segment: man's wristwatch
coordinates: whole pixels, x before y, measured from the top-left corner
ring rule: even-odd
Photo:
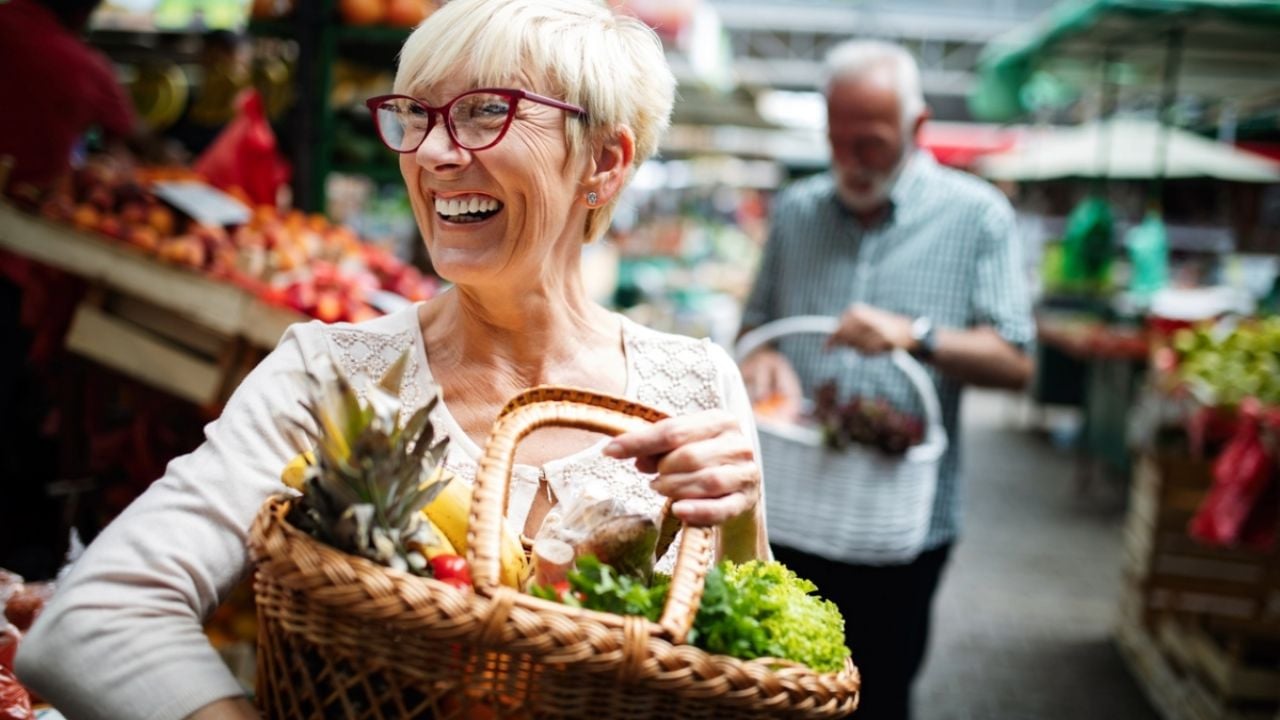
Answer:
[[[911,337],[916,347],[912,354],[917,358],[928,361],[933,358],[936,348],[936,335],[933,321],[928,316],[918,316],[913,321],[911,327]]]

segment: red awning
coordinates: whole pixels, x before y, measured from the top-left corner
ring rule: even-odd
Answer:
[[[1007,150],[1017,145],[1018,133],[1016,129],[989,124],[941,122],[926,122],[922,128],[919,140],[920,145],[930,151],[940,163],[964,169],[970,168],[978,157],[985,154]]]
[[[1280,162],[1280,142],[1237,142],[1236,146],[1240,148],[1269,158]]]

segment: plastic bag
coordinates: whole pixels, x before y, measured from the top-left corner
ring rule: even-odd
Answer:
[[[290,179],[290,167],[277,150],[276,138],[266,118],[263,101],[257,90],[248,89],[237,98],[237,115],[197,160],[193,168],[214,185],[225,190],[240,187],[254,203],[275,206],[278,189]]]
[[[1126,233],[1125,243],[1133,269],[1130,284],[1131,291],[1140,296],[1148,297],[1168,284],[1168,245],[1167,230],[1159,213],[1149,210],[1142,223],[1133,227]]]
[[[1110,207],[1106,200],[1096,196],[1090,196],[1083,200],[1068,216],[1063,237],[1063,260],[1062,271],[1064,279],[1069,283],[1082,283],[1089,285],[1101,283],[1109,271],[1113,248],[1113,219]]]
[[[1263,500],[1274,495],[1276,466],[1263,443],[1260,434],[1259,406],[1256,401],[1246,401],[1240,407],[1240,420],[1235,435],[1213,464],[1213,484],[1190,522],[1188,530],[1192,537],[1208,544],[1229,546],[1244,543],[1263,549],[1269,548],[1276,538],[1275,509]]]
[[[651,516],[627,512],[623,503],[615,498],[586,493],[564,508],[553,508],[543,523],[533,544],[534,585],[552,585],[563,580],[577,557],[591,555],[623,574],[648,579],[652,574],[659,547],[665,552],[666,548],[660,541],[662,534],[659,522]]]
[[[27,691],[18,681],[11,671],[5,668],[0,668],[0,720],[31,720],[34,716],[31,706],[31,700]]]

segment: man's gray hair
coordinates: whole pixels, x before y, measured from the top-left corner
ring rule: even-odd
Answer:
[[[875,69],[890,69],[894,89],[899,101],[903,125],[909,128],[925,109],[925,104],[918,66],[913,56],[898,44],[878,40],[850,40],[839,44],[830,50],[826,58],[823,93],[828,96],[832,85],[837,79],[862,77]]]

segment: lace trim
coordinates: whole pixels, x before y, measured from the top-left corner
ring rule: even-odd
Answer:
[[[628,344],[635,359],[634,366],[640,380],[637,399],[641,402],[663,410],[675,416],[718,407],[721,403],[716,381],[716,370],[702,341],[682,338],[658,337],[630,337]]]
[[[400,391],[403,418],[414,411],[425,401],[420,384],[420,362],[417,353],[412,351],[416,338],[414,331],[406,330],[391,334],[383,334],[362,330],[337,330],[331,329],[328,334],[337,352],[337,359],[344,374],[355,382],[356,388],[362,399],[367,395],[368,383],[377,382],[406,350],[410,351],[410,358],[405,371]]]

